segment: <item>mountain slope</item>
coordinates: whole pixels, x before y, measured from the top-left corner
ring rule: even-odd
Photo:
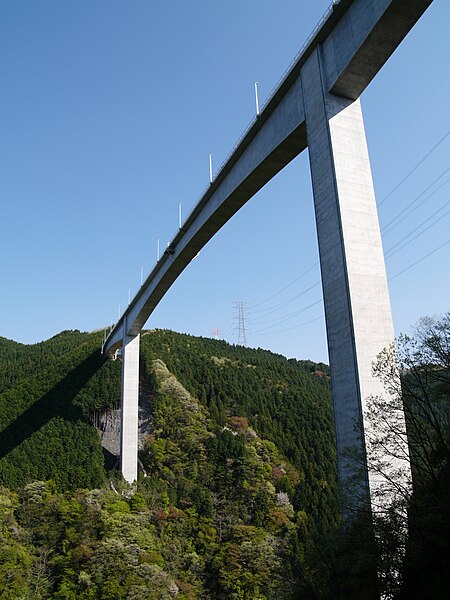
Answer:
[[[327,378],[315,374],[326,369],[325,365],[285,358],[267,351],[251,349],[240,346],[231,346],[225,342],[166,331],[153,331],[143,335],[141,341],[141,351],[146,364],[153,359],[160,358],[187,389],[207,407],[215,424],[222,425],[233,415],[246,417],[258,434],[273,442],[295,466],[301,474],[302,482],[294,491],[296,502],[306,508],[320,528],[335,524],[336,470],[334,433],[330,387]]]
[[[108,405],[120,398],[120,365],[109,362],[104,362],[99,351],[101,334],[84,334],[77,331],[64,332],[45,342],[31,346],[18,345],[1,339],[0,366],[0,477],[0,483],[15,488],[33,479],[54,479],[60,489],[99,485],[105,478],[102,452],[99,438],[88,417],[91,410],[97,406]]]
[[[287,359],[266,351],[229,346],[223,342],[164,331],[144,332],[141,345],[141,399],[149,415],[148,432],[139,457],[143,468],[137,488],[132,490],[113,474],[106,475],[98,432],[88,418],[116,405],[120,394],[121,361],[103,360],[99,353],[100,335],[65,332],[31,348],[0,340],[0,382],[4,382],[0,398],[0,480],[6,487],[0,491],[0,512],[4,534],[0,541],[0,590],[4,598],[15,598],[16,589],[38,590],[41,598],[199,598],[288,599],[309,597],[305,590],[317,576],[311,566],[318,534],[334,530],[338,520],[335,499],[336,480],[330,392],[325,365]]]

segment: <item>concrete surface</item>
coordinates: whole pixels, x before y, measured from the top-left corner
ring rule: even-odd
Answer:
[[[137,471],[137,399],[139,332],[165,293],[198,252],[245,203],[279,171],[308,146],[310,151],[325,306],[337,436],[341,489],[346,488],[351,463],[344,456],[343,449],[354,446],[365,456],[364,429],[361,418],[366,396],[380,392],[380,385],[371,376],[371,363],[379,351],[394,338],[381,242],[363,124],[358,97],[433,0],[342,0],[329,10],[326,18],[297,58],[266,105],[239,142],[226,163],[207,189],[106,340],[104,353],[110,355],[123,344],[122,473],[128,481],[134,481]],[[352,501],[370,506],[369,478],[364,468]],[[356,432],[352,428],[357,421],[359,425]]]
[[[122,352],[123,367],[122,368],[122,393],[121,416],[120,469],[125,480],[132,484],[137,478],[138,434],[138,412],[139,390],[139,357],[140,335],[132,337],[130,336],[124,336],[124,342]]]

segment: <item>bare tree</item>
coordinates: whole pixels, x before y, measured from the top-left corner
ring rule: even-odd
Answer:
[[[403,335],[398,338],[397,345],[385,349],[379,356],[373,370],[385,385],[389,400],[373,396],[367,403],[366,419],[370,422],[370,435],[367,440],[368,459],[378,475],[381,483],[376,492],[375,503],[385,511],[375,511],[374,524],[379,549],[382,592],[385,598],[400,598],[406,586],[411,598],[426,598],[427,594],[419,596],[418,585],[412,583],[418,571],[414,566],[415,560],[425,565],[427,557],[436,556],[435,565],[448,551],[448,537],[445,543],[443,511],[447,511],[444,498],[448,498],[450,459],[450,312],[442,317],[426,317],[420,321],[411,337]],[[412,486],[403,471],[411,462]]]

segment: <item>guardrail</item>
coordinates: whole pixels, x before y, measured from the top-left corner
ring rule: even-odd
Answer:
[[[319,21],[299,51],[295,56],[276,83],[263,103],[260,108],[259,115],[255,116],[246,128],[220,165],[213,179],[213,183],[221,173],[229,161],[257,121],[261,118],[262,114],[279,89],[301,59],[333,11],[335,6],[339,4],[342,0],[334,0],[328,8]],[[183,222],[186,223],[189,219],[199,203],[211,186],[211,182],[203,191]],[[170,239],[169,246],[173,241],[177,234]]]
[[[232,157],[256,123],[263,118],[263,114],[266,109],[284,83],[301,60],[310,47],[325,23],[333,12],[336,5],[340,4],[341,0],[333,0],[332,4],[327,9],[299,51],[295,56],[283,73],[261,106],[259,114],[254,117],[244,131],[240,136],[219,167],[211,182],[204,189],[196,202],[183,221],[180,227],[168,243],[167,247],[171,246],[183,227],[191,218],[200,203],[216,179],[220,176]],[[133,299],[119,317],[117,323],[113,324],[105,340],[106,341],[111,333],[127,311],[129,306],[135,301]],[[150,275],[165,257],[167,248],[165,248],[161,256],[154,266],[149,275]],[[135,299],[139,292],[135,293]],[[142,284],[139,289],[142,289]]]

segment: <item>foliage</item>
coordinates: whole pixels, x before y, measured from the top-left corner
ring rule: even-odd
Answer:
[[[325,365],[285,358],[271,352],[230,345],[222,341],[195,337],[163,330],[156,330],[143,335],[141,339],[142,353],[147,361],[160,358],[188,391],[206,407],[215,426],[228,425],[236,430],[236,417],[245,418],[241,425],[245,430],[245,421],[261,436],[274,443],[298,470],[302,485],[294,485],[294,505],[306,510],[322,531],[334,528],[337,522],[336,491],[335,441],[330,388],[328,380],[315,374],[316,370],[329,371]]]
[[[449,587],[450,491],[450,421],[448,404],[450,388],[450,314],[440,319],[423,319],[413,337],[401,336],[396,347],[381,354],[374,371],[383,379],[393,401],[373,398],[366,417],[372,421],[371,458],[387,483],[379,489],[390,498],[385,511],[377,513],[373,523],[362,518],[343,530],[338,527],[334,439],[328,370],[326,365],[284,358],[278,355],[167,331],[149,331],[141,336],[141,401],[149,403],[153,419],[139,458],[145,471],[136,486],[128,486],[118,474],[105,472],[99,437],[88,415],[116,405],[120,395],[120,361],[104,361],[99,353],[100,333],[64,332],[41,344],[26,346],[0,338],[0,480],[0,584],[1,598],[111,599],[134,598],[194,600],[211,598],[255,600],[369,598],[379,594],[368,567],[377,555],[382,596],[396,600],[445,597]],[[404,458],[406,445],[401,424],[405,412],[414,487],[399,486],[401,472],[392,468],[392,459]]]
[[[143,334],[141,348],[142,396],[151,405],[152,421],[140,459],[146,474],[133,488],[111,473],[107,484],[99,438],[89,421],[89,414],[118,404],[121,361],[103,361],[99,355],[100,335],[67,331],[43,343],[28,347],[0,338],[0,481],[9,487],[0,491],[3,531],[0,548],[0,593],[4,598],[137,598],[204,598],[281,599],[309,597],[319,578],[310,566],[319,532],[333,530],[338,520],[335,499],[336,480],[330,394],[325,365],[287,359],[266,351],[232,347],[222,342],[162,331]]]
[[[120,395],[120,371],[114,363],[104,362],[99,351],[102,334],[84,334],[77,331],[66,331],[42,343],[26,346],[0,338],[0,482],[14,489],[33,479],[54,479],[61,490],[85,486],[98,486],[105,478],[104,462],[99,437],[88,420],[89,412],[100,406],[113,404]]]
[[[379,490],[382,505],[388,507],[386,511],[377,513],[375,521],[375,532],[379,548],[382,592],[386,598],[438,598],[446,595],[450,585],[448,566],[450,560],[450,312],[440,318],[425,318],[420,321],[412,337],[399,336],[396,350],[393,346],[381,353],[374,369],[387,388],[389,401],[384,398],[372,398],[367,415],[373,434],[370,442],[371,460],[384,481]],[[413,486],[407,484],[408,476],[404,465],[409,453]],[[406,432],[401,423],[406,418]]]

